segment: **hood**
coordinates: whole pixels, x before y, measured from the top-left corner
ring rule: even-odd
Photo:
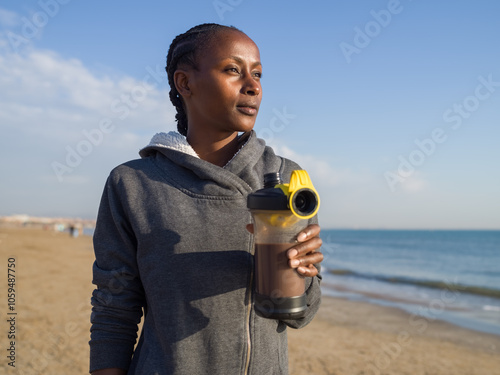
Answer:
[[[172,162],[182,167],[185,172],[190,171],[203,180],[213,180],[220,186],[238,190],[246,193],[262,187],[263,174],[269,171],[260,171],[264,165],[271,171],[280,171],[281,159],[276,157],[272,149],[266,146],[264,140],[258,138],[253,130],[240,136],[241,148],[223,168],[210,163],[200,158],[189,144],[184,136],[177,132],[161,133],[156,134],[148,145],[139,151],[140,156],[144,158],[151,157],[158,158],[158,154],[163,155]]]
[[[148,145],[139,151],[139,155],[143,158],[150,156],[157,151],[161,151],[161,149],[169,149],[177,151],[199,158],[197,154],[191,146],[187,141],[186,137],[175,131],[171,131],[167,133],[162,132],[155,134]]]

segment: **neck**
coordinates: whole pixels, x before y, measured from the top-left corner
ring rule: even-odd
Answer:
[[[221,167],[225,166],[233,157],[241,146],[238,140],[238,133],[236,132],[228,133],[227,135],[217,138],[210,137],[210,134],[200,134],[200,132],[195,132],[191,135],[188,128],[187,140],[191,146],[193,148],[200,158],[211,163]]]

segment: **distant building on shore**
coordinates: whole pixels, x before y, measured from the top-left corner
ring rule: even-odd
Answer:
[[[0,217],[0,226],[21,227],[38,227],[44,229],[58,231],[65,231],[71,228],[81,231],[85,229],[91,229],[95,228],[95,220],[76,218],[63,218],[41,217],[37,217],[24,214],[18,214],[14,215]]]

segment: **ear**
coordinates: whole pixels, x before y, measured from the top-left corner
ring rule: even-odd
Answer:
[[[181,69],[179,69],[174,72],[174,83],[177,90],[182,97],[187,97],[191,96],[191,92],[189,82],[190,84],[190,77],[189,72]]]

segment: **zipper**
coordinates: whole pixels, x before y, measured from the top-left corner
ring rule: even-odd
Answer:
[[[246,323],[247,345],[247,356],[245,366],[244,375],[248,375],[251,353],[251,347],[250,320],[252,304],[252,292],[253,284],[254,270],[253,272],[254,266],[254,261],[252,257],[251,260],[250,278],[249,283],[248,301],[248,305],[246,315]],[[252,242],[252,249],[253,247],[253,240]]]
[[[244,374],[247,375],[248,373],[250,361],[251,349],[251,344],[250,327],[250,323],[251,303],[251,292],[250,290],[249,297],[249,302],[247,312],[246,322],[247,336],[247,356]],[[253,279],[253,273],[252,271],[251,280],[252,281]]]

